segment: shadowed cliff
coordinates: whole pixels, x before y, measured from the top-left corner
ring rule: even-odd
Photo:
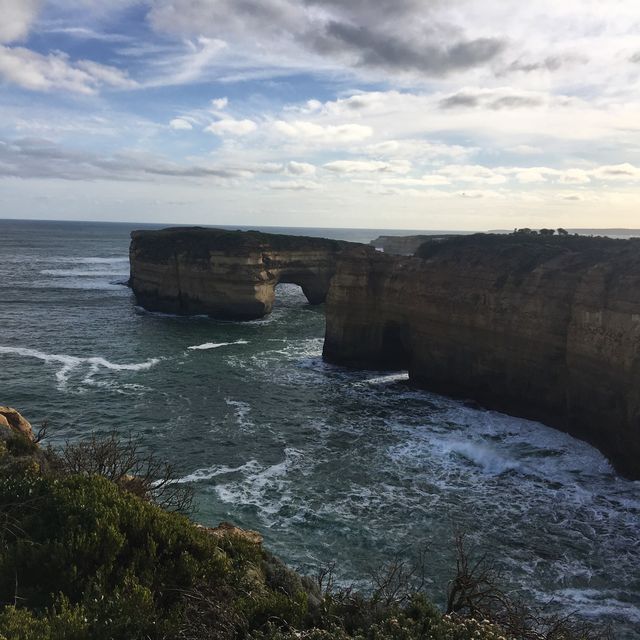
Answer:
[[[640,241],[577,237],[538,237],[475,235],[422,245],[415,258],[403,258],[357,248],[341,256],[327,300],[327,326],[323,357],[332,362],[359,367],[407,368],[412,382],[441,393],[471,398],[495,408],[548,423],[592,443],[605,453],[621,473],[640,478]]]
[[[130,251],[130,284],[139,304],[149,310],[185,314],[206,314],[217,318],[246,320],[263,317],[271,312],[275,298],[275,287],[279,282],[299,284],[311,305],[324,302],[335,268],[337,256],[351,243],[318,238],[191,227],[193,228],[173,228],[156,231],[133,231]]]

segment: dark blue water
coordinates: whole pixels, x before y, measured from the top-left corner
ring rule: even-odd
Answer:
[[[619,638],[633,638],[640,619],[640,484],[617,478],[604,458],[591,447],[543,425],[469,407],[461,403],[410,388],[404,375],[348,371],[322,363],[321,354],[324,325],[323,307],[309,307],[297,286],[282,285],[274,313],[263,321],[236,323],[150,314],[138,308],[128,288],[120,284],[127,279],[129,230],[143,225],[21,222],[0,221],[0,403],[15,406],[34,422],[49,420],[52,444],[80,438],[91,432],[135,434],[149,447],[175,464],[182,482],[192,483],[197,492],[198,520],[211,525],[225,519],[262,532],[269,547],[294,566],[309,572],[335,560],[341,577],[363,585],[371,571],[390,556],[408,557],[428,546],[431,595],[441,601],[452,570],[452,540],[456,531],[467,531],[472,542],[501,566],[507,585],[540,604],[553,599],[553,607],[612,622]],[[337,238],[367,241],[381,233],[377,230],[289,230]]]

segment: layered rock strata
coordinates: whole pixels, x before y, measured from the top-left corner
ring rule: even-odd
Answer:
[[[475,399],[485,405],[556,426],[599,447],[623,474],[640,479],[640,240],[619,241],[602,238],[552,238],[476,235],[423,245],[414,259],[388,256],[364,247],[347,252],[339,260],[326,305],[327,322],[324,357],[331,362],[358,367],[408,368],[411,381],[425,388],[451,395]]]
[[[158,231],[133,231],[130,249],[130,284],[139,304],[148,310],[184,314],[206,314],[216,318],[246,320],[260,318],[271,312],[275,298],[275,287],[280,282],[300,285],[310,304],[318,304],[324,302],[336,265],[337,257],[350,243],[318,238],[200,228],[171,228]]]

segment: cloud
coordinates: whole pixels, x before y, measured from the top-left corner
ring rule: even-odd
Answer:
[[[238,120],[229,118],[216,121],[205,128],[205,131],[222,136],[226,135],[239,136],[244,136],[252,133],[257,130],[257,124],[253,121],[248,119]]]
[[[507,178],[499,172],[484,166],[478,165],[448,165],[438,170],[439,175],[444,176],[452,181],[456,181],[465,182],[473,184],[484,184],[495,185],[507,182]]]
[[[22,39],[27,35],[41,8],[41,0],[0,0],[0,43],[9,43]]]
[[[543,96],[525,92],[517,93],[509,89],[498,89],[485,91],[463,90],[443,98],[439,102],[440,109],[473,108],[482,108],[495,110],[524,108],[541,106],[544,102]]]
[[[335,173],[347,174],[356,173],[406,173],[411,170],[411,165],[407,162],[392,163],[379,161],[365,160],[337,160],[325,164],[324,168]]]
[[[323,125],[308,121],[297,120],[292,122],[279,120],[274,123],[274,131],[290,138],[299,139],[324,143],[336,143],[353,142],[365,140],[373,135],[373,129],[368,126],[356,124]]]
[[[455,16],[438,16],[439,3],[427,4],[413,0],[397,1],[394,6],[387,0],[375,0],[371,2],[338,2],[333,0],[180,0],[157,0],[149,11],[148,20],[155,30],[181,37],[205,36],[233,43],[236,50],[236,63],[240,57],[253,59],[253,69],[267,61],[282,66],[313,65],[313,60],[321,59],[324,64],[337,66],[352,65],[365,70],[440,76],[481,66],[490,62],[505,50],[506,41],[500,36],[467,37],[459,25],[451,24]]]
[[[481,65],[493,59],[504,49],[505,42],[497,38],[480,38],[472,40],[462,40],[443,46],[424,38],[413,41],[405,37],[395,36],[368,28],[364,26],[335,21],[329,21],[322,32],[312,40],[315,51],[324,54],[354,54],[357,66],[387,69],[391,71],[417,71],[436,76],[445,75],[453,71],[470,68]]]
[[[45,33],[61,34],[62,35],[82,40],[93,40],[111,43],[129,43],[133,42],[133,38],[123,34],[104,32],[85,27],[55,27],[55,28],[46,28]]]
[[[591,179],[588,172],[584,170],[580,169],[569,169],[561,173],[559,180],[560,183],[565,184],[585,184],[590,183]]]
[[[202,179],[216,179],[221,180],[246,179],[261,171],[262,167],[237,165],[220,166],[203,163],[179,164],[158,156],[146,153],[123,152],[111,155],[98,154],[65,147],[47,140],[25,139],[0,141],[0,176],[5,177],[36,178],[54,178],[73,181],[108,180],[123,181],[153,181],[159,178]]]
[[[305,176],[314,175],[316,172],[316,168],[314,165],[304,162],[290,161],[287,165],[286,170],[288,174],[292,175],[301,176]]]
[[[181,118],[176,118],[171,120],[169,124],[170,128],[177,131],[186,130],[192,130],[193,128],[191,123],[185,119]]]
[[[75,63],[70,61],[68,56],[60,52],[43,55],[22,47],[8,47],[0,45],[0,78],[30,90],[40,91],[61,90],[84,94],[94,94],[102,85],[117,88],[131,88],[136,86],[136,82],[129,78],[126,73],[116,68],[81,59]]]
[[[221,97],[223,98],[219,98],[211,100],[211,103],[215,110],[224,110],[228,105],[228,98],[226,97]]]
[[[296,180],[285,180],[281,181],[272,181],[267,183],[268,188],[277,191],[311,191],[320,189],[321,185],[317,182]]]
[[[435,175],[425,175],[420,178],[387,178],[383,180],[383,184],[388,185],[399,185],[416,187],[425,186],[429,187],[438,186],[445,186],[450,184],[450,180],[446,177],[442,175]]]
[[[519,183],[524,184],[542,183],[547,181],[549,173],[549,171],[544,168],[532,167],[534,168],[529,168],[520,170],[515,173],[515,178]]]
[[[621,163],[623,164],[601,166],[591,172],[591,175],[595,178],[602,180],[627,181],[631,182],[640,181],[640,167],[637,167],[629,163]]]

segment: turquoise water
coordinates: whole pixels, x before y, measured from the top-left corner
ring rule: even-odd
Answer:
[[[237,323],[150,314],[137,307],[129,289],[121,283],[128,277],[128,233],[142,225],[18,222],[0,221],[0,402],[17,407],[35,423],[48,419],[54,446],[92,432],[133,434],[176,466],[181,482],[191,483],[197,492],[198,520],[211,525],[225,519],[262,532],[270,549],[307,573],[335,560],[341,578],[363,586],[372,570],[392,556],[408,558],[427,546],[431,596],[441,601],[452,569],[452,539],[456,531],[466,531],[472,543],[501,566],[508,586],[541,604],[553,600],[552,607],[612,622],[619,638],[633,638],[640,623],[640,485],[617,477],[603,457],[587,445],[537,423],[513,418],[411,388],[404,374],[349,371],[322,363],[321,354],[324,324],[323,307],[309,307],[297,286],[281,285],[274,314],[261,321]],[[377,230],[321,230],[318,235],[366,241],[380,234]]]

